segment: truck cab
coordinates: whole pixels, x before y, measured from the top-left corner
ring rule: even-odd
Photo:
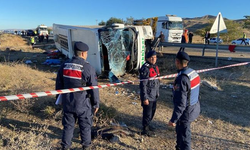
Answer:
[[[39,25],[36,30],[37,30],[37,33],[40,37],[40,35],[44,35],[44,36],[48,35],[48,27],[44,25]]]
[[[181,43],[181,39],[183,32],[183,25],[182,18],[174,15],[168,15],[164,16],[156,17],[144,19],[134,20],[134,25],[150,25],[152,28],[155,39],[157,39],[159,36],[162,31],[165,37],[165,42],[170,42]]]
[[[165,36],[165,40],[166,42],[181,43],[181,40],[183,32],[183,24],[182,19],[183,18],[172,15],[168,15],[159,17],[158,18],[156,30],[155,37],[159,37],[161,30]]]
[[[62,52],[66,56],[71,59],[74,55],[73,46],[75,41],[80,41],[86,43],[89,47],[88,56],[87,60],[96,70],[97,74],[101,74],[106,73],[111,71],[115,76],[121,76],[127,72],[139,69],[145,61],[145,55],[146,49],[145,40],[149,39],[153,39],[153,34],[151,26],[124,26],[124,24],[114,24],[110,27],[93,26],[89,27],[85,26],[75,26],[65,25],[53,24],[53,29],[55,44],[58,50]]]

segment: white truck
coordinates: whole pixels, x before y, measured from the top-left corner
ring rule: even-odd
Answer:
[[[155,17],[151,18],[136,20],[134,20],[134,25],[148,25],[152,26],[153,31],[155,39],[159,37],[161,30],[165,36],[165,42],[168,42],[181,43],[181,40],[183,32],[183,22],[181,17],[178,17],[174,15],[167,15],[165,16]]]
[[[37,30],[37,33],[40,37],[40,35],[44,35],[44,36],[48,35],[48,27],[44,25],[39,25],[36,30]]]
[[[91,27],[85,27],[66,25],[53,24],[53,31],[55,44],[58,50],[60,51],[69,58],[72,58],[74,55],[73,46],[75,41],[81,41],[85,43],[89,46],[88,56],[87,60],[96,70],[97,74],[107,73],[111,71],[114,75],[119,76],[123,75],[126,72],[139,69],[145,61],[145,55],[146,49],[145,40],[149,40],[153,39],[153,34],[151,26],[124,26],[124,24],[113,24],[112,27],[103,27],[99,26]]]

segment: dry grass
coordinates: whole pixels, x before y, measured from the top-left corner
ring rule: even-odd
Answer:
[[[0,80],[1,94],[5,94],[5,92],[8,92],[8,94],[21,94],[27,92],[33,92],[42,90],[50,90],[54,89],[54,83],[53,79],[57,76],[55,74],[51,73],[41,72],[37,70],[31,68],[25,64],[11,63],[6,63],[8,62],[0,64],[0,70],[5,70],[0,72],[0,76],[1,76]]]
[[[32,49],[31,45],[30,44],[29,38],[25,39],[18,35],[8,34],[0,34],[0,51],[5,51],[7,47],[8,48],[13,52],[17,52],[21,50],[23,51],[21,52],[26,52],[39,53],[44,52],[44,51],[38,48]],[[21,58],[26,55],[22,55],[18,57]],[[7,59],[8,61],[8,58],[4,58]]]
[[[47,129],[47,127],[46,126],[35,128],[31,128],[30,131],[24,132],[26,131],[21,131],[15,127],[15,125],[10,124],[10,125],[13,129],[11,133],[7,132],[4,133],[6,134],[0,134],[0,137],[2,137],[0,140],[0,148],[3,150],[11,150],[17,149],[30,150],[50,150],[51,148],[51,141],[45,133]]]
[[[18,49],[22,48],[21,49],[25,48],[30,47],[29,45],[29,41],[26,40],[20,36],[16,35],[8,34],[0,34],[0,41],[1,45],[0,45],[1,47],[0,48],[1,50],[5,50],[7,47],[11,49]]]
[[[54,82],[55,74],[42,72],[39,71],[31,68],[25,64],[11,63],[6,63],[8,62],[1,64],[0,65],[0,70],[5,70],[0,72],[0,86],[1,90],[0,95],[12,95],[29,93],[36,92],[45,91],[54,89]],[[26,99],[28,100],[16,101],[11,101],[11,102],[14,106],[15,109],[20,111],[23,112],[29,112],[30,107],[33,107],[34,101],[34,99]]]

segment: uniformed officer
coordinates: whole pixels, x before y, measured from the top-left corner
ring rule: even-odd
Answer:
[[[173,98],[174,108],[171,120],[169,121],[169,125],[171,126],[175,126],[176,128],[177,140],[176,150],[190,150],[191,148],[191,136],[190,125],[192,121],[193,121],[199,116],[200,112],[200,105],[198,97],[199,97],[200,79],[199,75],[193,69],[189,68],[188,67],[188,63],[190,60],[190,58],[187,53],[186,53],[182,51],[177,53],[175,61],[175,64],[178,70],[178,74],[175,80],[173,90]]]
[[[150,136],[154,136],[156,135],[152,132],[154,129],[150,124],[154,116],[156,109],[156,103],[157,99],[159,96],[159,89],[160,83],[159,79],[153,80],[146,80],[153,77],[156,77],[160,75],[158,67],[156,64],[157,57],[155,51],[149,51],[146,56],[147,61],[143,65],[140,70],[140,79],[143,81],[140,81],[140,92],[141,104],[143,108],[143,112],[142,123],[143,129],[142,134],[145,135]]]
[[[83,149],[87,149],[91,144],[91,135],[92,117],[94,112],[94,114],[98,111],[99,105],[99,89],[94,89],[92,90],[82,91],[64,94],[62,94],[62,101],[63,109],[64,113],[62,123],[64,127],[63,131],[62,140],[61,144],[63,149],[69,149],[71,145],[71,140],[73,136],[75,122],[78,120],[80,130],[81,138],[81,142]],[[86,60],[87,59],[89,47],[85,43],[81,42],[75,42],[74,46],[75,56],[70,60],[63,63],[58,72],[56,82],[56,89],[66,89],[82,87],[87,86],[93,86],[98,85],[95,70]]]

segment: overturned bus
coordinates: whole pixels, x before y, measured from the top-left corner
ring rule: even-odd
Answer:
[[[93,27],[84,27],[65,25],[53,24],[53,29],[55,44],[58,50],[62,52],[66,56],[71,59],[74,55],[73,46],[75,41],[81,41],[85,43],[89,46],[88,56],[87,60],[96,70],[97,74],[107,73],[111,71],[115,76],[120,76],[128,72],[139,69],[145,61],[145,54],[148,49],[147,49],[145,44],[147,40],[153,39],[152,27],[148,26],[124,26],[124,24],[114,24],[110,27],[103,27],[99,26]]]

